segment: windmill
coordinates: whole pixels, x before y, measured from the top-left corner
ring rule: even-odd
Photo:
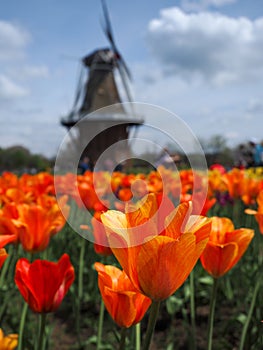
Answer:
[[[131,93],[129,87],[129,80],[131,80],[131,74],[120,52],[117,48],[113,33],[108,10],[105,1],[101,0],[105,24],[104,29],[105,34],[109,42],[109,47],[97,49],[82,59],[82,67],[74,101],[72,109],[69,114],[61,119],[61,124],[68,129],[75,128],[75,135],[74,142],[76,147],[83,148],[83,143],[89,140],[88,144],[84,147],[83,155],[88,156],[94,163],[108,147],[121,140],[126,141],[125,152],[129,152],[129,140],[132,130],[136,130],[139,126],[143,124],[143,119],[137,115],[132,111],[127,112],[123,106],[115,78],[115,72],[118,71],[126,98],[128,102],[132,102]],[[88,70],[87,78],[83,77]],[[104,108],[111,105],[110,109]]]

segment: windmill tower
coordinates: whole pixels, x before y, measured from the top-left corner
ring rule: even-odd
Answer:
[[[82,156],[88,156],[94,164],[102,153],[112,145],[122,140],[122,150],[119,149],[120,152],[125,152],[128,159],[130,150],[129,138],[133,130],[135,131],[139,126],[143,124],[143,119],[137,115],[132,111],[127,112],[123,106],[117,86],[114,73],[118,70],[128,102],[132,102],[131,94],[129,89],[128,80],[132,78],[129,70],[117,47],[115,42],[107,8],[106,3],[102,0],[102,5],[105,23],[104,30],[111,47],[98,49],[86,56],[82,60],[82,68],[74,102],[71,112],[66,116],[61,119],[61,124],[68,129],[75,128],[75,132],[74,143],[77,148],[84,149]],[[84,78],[86,71],[88,71],[88,77]],[[112,106],[109,109],[104,107]]]

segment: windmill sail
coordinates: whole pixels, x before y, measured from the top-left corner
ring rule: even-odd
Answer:
[[[128,115],[123,106],[117,85],[115,79],[115,71],[118,70],[123,85],[123,89],[127,96],[127,100],[131,103],[131,95],[128,84],[130,73],[125,62],[117,49],[113,36],[108,14],[105,2],[102,2],[104,15],[106,24],[105,32],[111,47],[98,49],[89,54],[82,59],[82,70],[78,85],[72,110],[67,116],[61,119],[61,124],[66,127],[70,128],[76,125],[78,129],[77,136],[82,144],[80,149],[85,141],[85,137],[92,135],[94,136],[86,147],[84,152],[94,161],[98,158],[103,151],[120,140],[128,140],[131,128],[141,125],[143,122],[142,118],[132,114]],[[114,115],[109,115],[102,107],[106,107],[114,105],[113,111]],[[77,124],[85,118],[85,123]],[[83,79],[83,74],[88,73]]]

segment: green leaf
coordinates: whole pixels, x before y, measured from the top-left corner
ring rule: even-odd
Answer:
[[[242,313],[240,314],[236,317],[237,322],[238,320],[243,326],[245,324],[247,317],[248,316]]]
[[[182,299],[175,296],[171,296],[166,300],[166,304],[167,312],[170,314],[168,315],[173,315],[181,309],[183,305],[183,301]]]
[[[204,276],[206,277],[201,277],[197,280],[201,283],[207,285],[213,285],[213,278],[210,276]]]

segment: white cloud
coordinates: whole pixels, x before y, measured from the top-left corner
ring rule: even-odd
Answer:
[[[6,21],[0,20],[0,60],[16,60],[24,56],[25,54],[24,50],[27,45],[30,41],[31,38],[29,32],[20,26]]]
[[[0,75],[0,100],[5,99],[10,99],[14,98],[27,96],[29,93],[29,91],[23,87],[22,87],[18,85],[6,76],[4,75]]]
[[[162,9],[159,18],[151,20],[148,26],[148,31],[147,40],[151,51],[155,57],[161,63],[163,74],[180,76],[187,80],[199,79],[201,78],[219,85],[223,85],[230,82],[238,82],[253,79],[257,79],[263,75],[262,58],[263,60],[263,18],[259,18],[254,21],[244,17],[234,18],[217,13],[204,12],[187,14],[177,7]]]

